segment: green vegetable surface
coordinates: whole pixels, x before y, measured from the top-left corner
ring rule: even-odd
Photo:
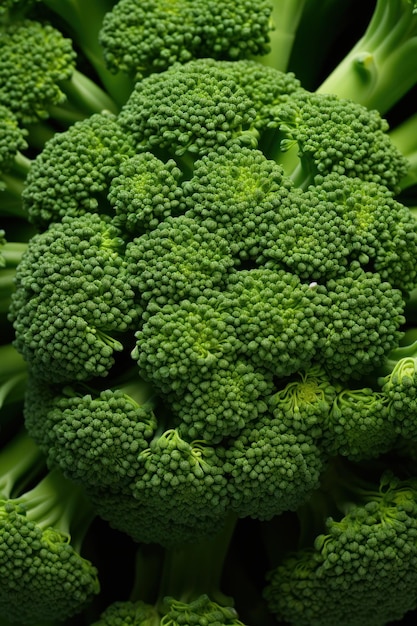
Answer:
[[[5,0],[0,8],[0,567],[0,624],[22,626],[383,626],[416,612],[417,420],[417,112],[417,5],[410,0],[265,0],[237,2],[212,0]]]

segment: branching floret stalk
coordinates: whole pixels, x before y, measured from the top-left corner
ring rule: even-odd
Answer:
[[[263,64],[285,72],[287,69],[298,25],[302,15],[305,4],[309,0],[272,0],[271,4],[273,8],[271,16],[270,49],[270,53],[256,59]]]
[[[38,447],[33,440],[22,430],[2,449],[0,457],[0,500],[7,500],[13,497],[15,493],[24,489],[25,485],[38,474],[44,465],[44,460]]]
[[[105,14],[113,8],[114,1],[110,0],[74,0],[43,0],[43,3],[65,20],[71,30],[71,36],[77,43],[93,66],[105,88],[118,105],[123,105],[132,90],[132,82],[130,78],[122,74],[113,75],[106,67],[101,47],[98,40],[98,34]]]
[[[415,0],[377,0],[374,13],[364,34],[340,63],[317,89],[317,93],[333,93],[340,97],[354,100],[370,109],[377,109],[381,114],[385,113],[406,94],[416,82],[417,72],[417,5]]]

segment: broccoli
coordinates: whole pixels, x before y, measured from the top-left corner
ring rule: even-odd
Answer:
[[[91,562],[81,556],[79,552],[85,534],[94,516],[82,490],[67,481],[55,470],[47,474],[31,487],[32,481],[44,464],[39,449],[25,433],[20,433],[3,447],[0,456],[1,471],[0,556],[0,612],[13,622],[35,624],[42,620],[63,620],[80,611],[99,590],[97,571]]]
[[[383,115],[417,83],[417,64],[416,60],[417,40],[417,6],[415,0],[377,0],[373,14],[363,35],[316,90],[320,93],[332,93],[344,98],[351,98],[371,109],[375,108]]]
[[[400,619],[417,604],[415,572],[416,552],[416,479],[401,479],[386,471],[379,477],[365,479],[349,466],[335,463],[329,469],[320,489],[299,512],[301,530],[305,526],[307,534],[302,541],[302,547],[290,553],[275,567],[270,570],[265,595],[269,606],[276,618],[297,626],[342,624],[346,626],[361,626],[366,623],[375,626],[383,626],[389,622]],[[312,529],[312,519],[318,520]]]
[[[99,559],[109,559],[118,539],[167,560],[163,568],[143,563],[133,595],[128,594],[130,571],[123,564],[123,594],[116,590],[114,573],[104,567],[114,603],[101,619],[96,568],[80,556],[78,536],[56,526],[60,555],[68,553],[83,588],[79,595],[74,580],[51,609],[42,601],[49,588],[41,575],[21,592],[24,605],[13,620],[21,626],[68,626],[78,612],[82,622],[134,620],[173,626],[182,623],[269,626],[274,614],[295,624],[344,623],[338,564],[347,589],[358,593],[356,625],[398,618],[417,604],[404,581],[414,564],[409,536],[395,536],[403,522],[413,530],[416,432],[414,383],[417,228],[413,86],[416,82],[414,1],[376,0],[363,8],[356,0],[247,0],[240,5],[214,0],[137,2],[130,0],[5,0],[0,10],[0,273],[0,424],[4,447],[23,426],[41,458],[43,478],[6,497],[16,525],[29,523],[32,508],[22,517],[20,505],[43,489],[82,494],[78,513],[96,517]],[[269,556],[260,541],[267,528],[278,529],[265,547],[281,553],[273,565],[306,594],[300,604],[289,590],[261,594]],[[366,528],[378,562],[387,553],[386,575],[367,560],[359,569],[361,578],[349,588],[349,553],[340,547],[347,540],[355,551]],[[318,505],[329,496],[336,498],[316,532],[342,539],[321,539],[298,559],[288,552],[301,522],[301,550],[310,542],[305,530],[321,517]],[[231,556],[223,573],[240,614],[218,590],[217,536]],[[376,601],[371,616],[360,612],[366,593]],[[354,509],[355,472],[364,473]],[[394,573],[391,540],[403,564]],[[338,491],[344,481],[352,492],[342,501]],[[29,571],[19,564],[17,576],[25,581]],[[338,466],[354,470],[340,481]],[[29,606],[34,592],[43,611]],[[0,618],[11,619],[5,599]],[[320,558],[329,574],[316,574]],[[399,592],[389,606],[387,589]],[[371,557],[370,546],[354,555]],[[41,557],[52,560],[50,547]]]

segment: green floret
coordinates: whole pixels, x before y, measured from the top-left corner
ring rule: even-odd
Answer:
[[[281,388],[275,391],[268,399],[268,405],[276,420],[280,420],[292,433],[307,433],[315,439],[320,440],[326,419],[339,390],[339,383],[334,383],[321,367],[314,365],[309,368],[298,372],[292,376],[290,381],[283,379]]]
[[[114,353],[123,351],[123,345],[117,337],[134,327],[140,310],[135,303],[123,254],[124,245],[119,232],[107,218],[92,214],[81,218],[63,218],[62,223],[52,224],[48,230],[32,238],[16,272],[16,290],[13,294],[10,315],[16,334],[15,344],[36,375],[50,382],[81,380],[95,376],[105,376],[114,362]]]
[[[232,607],[228,606],[224,607],[211,600],[208,595],[204,594],[195,600],[189,603],[185,603],[169,597],[165,598],[163,610],[164,616],[160,622],[161,626],[179,626],[182,624],[196,625],[204,624],[208,626],[216,626],[220,624],[223,626],[245,626],[239,619],[236,610]]]
[[[147,513],[149,528],[144,527],[142,541],[155,541],[166,545],[167,539],[160,531],[160,525],[156,521],[151,527],[152,518],[165,517],[166,523],[170,523],[172,528],[169,541],[172,543],[180,541],[179,537],[186,537],[182,527],[191,529],[192,537],[212,535],[219,530],[227,513],[229,500],[227,492],[227,482],[217,450],[203,441],[188,441],[181,437],[177,429],[169,429],[152,441],[148,449],[140,453],[138,460],[142,467],[137,477],[132,491],[135,498]]]
[[[179,431],[192,438],[202,439],[213,442],[219,442],[223,438],[229,436],[237,436],[244,426],[248,423],[253,423],[267,411],[267,403],[266,398],[272,393],[274,386],[271,372],[258,370],[240,358],[227,367],[221,365],[203,375],[199,373],[190,379],[185,388],[178,393],[169,394],[170,405],[174,413],[181,421]]]
[[[389,420],[398,434],[407,440],[417,442],[417,341],[406,343],[392,350],[386,357],[379,371],[378,383],[382,392],[387,399],[389,411]]]
[[[120,125],[131,134],[140,150],[166,149],[173,154],[181,155],[188,151],[203,153],[218,145],[222,145],[234,137],[242,136],[255,120],[256,112],[250,99],[228,73],[212,59],[203,59],[189,62],[185,65],[175,64],[161,74],[153,74],[137,83],[133,92],[118,118]]]
[[[284,271],[278,271],[262,268],[256,268],[248,270],[241,270],[230,275],[227,287],[228,309],[235,319],[237,337],[240,343],[239,353],[247,359],[256,367],[267,368],[276,376],[283,377],[291,374],[310,363],[317,349],[320,335],[323,331],[322,312],[322,296],[317,294],[315,287],[311,288],[308,284],[303,284],[297,276]]]
[[[107,113],[93,115],[84,121],[76,123],[63,133],[57,133],[47,144],[39,156],[35,159],[31,168],[22,194],[23,204],[31,222],[43,227],[49,223],[69,215],[78,216],[99,210],[107,213],[105,193],[111,180],[118,174],[121,163],[134,153],[128,137],[119,125],[115,116]]]
[[[389,123],[375,110],[369,110],[357,103],[331,95],[314,93],[299,90],[286,102],[277,108],[276,115],[280,123],[279,127],[285,138],[281,143],[276,141],[276,147],[280,149],[298,151],[299,163],[290,176],[298,186],[305,187],[314,180],[316,174],[326,175],[332,172],[347,176],[359,177],[363,180],[376,182],[395,190],[407,170],[406,160],[392,143],[387,133]],[[274,157],[279,159],[279,153]]]
[[[154,384],[163,392],[184,390],[191,379],[204,377],[207,372],[232,365],[241,343],[236,336],[233,318],[227,310],[222,310],[220,298],[213,297],[207,298],[202,296],[195,301],[185,300],[177,304],[167,304],[150,316],[136,334],[136,345],[132,354],[133,359],[137,361],[140,375]]]
[[[125,229],[133,234],[138,235],[153,229],[162,221],[169,216],[178,212],[182,196],[179,181],[182,175],[181,171],[173,160],[163,162],[151,153],[145,152],[123,161],[120,167],[120,175],[112,179],[108,196],[108,200],[116,213],[118,223]]]
[[[248,0],[238,5],[231,0],[227,0],[221,3],[213,0],[176,0],[172,2],[165,0],[154,0],[140,3],[130,0],[119,0],[111,11],[105,15],[99,37],[107,66],[113,71],[126,72],[135,76],[163,70],[178,61],[183,63],[193,58],[211,57],[236,59],[253,55],[261,55],[268,51],[271,5],[267,0],[258,1]]]
[[[287,511],[296,510],[318,486],[326,458],[311,435],[291,427],[282,419],[279,410],[263,414],[254,424],[249,423],[242,431],[225,449],[224,455],[225,459],[224,468],[231,501],[231,509],[240,517],[250,517],[262,520],[268,520]]]
[[[275,267],[288,269],[304,279],[313,280],[334,277],[343,273],[354,259],[365,269],[372,267],[386,281],[405,292],[413,288],[417,277],[414,259],[417,254],[417,222],[409,209],[395,199],[391,191],[383,185],[333,173],[323,177],[317,175],[315,185],[310,185],[305,191],[294,189],[278,214],[265,217],[270,219],[270,226],[265,232],[260,244],[261,253],[257,259],[257,263],[265,263],[267,267]]]
[[[26,126],[51,117],[65,123],[71,123],[93,113],[108,109],[115,113],[118,109],[111,98],[92,80],[75,68],[76,56],[71,39],[64,37],[60,30],[50,24],[28,19],[12,19],[9,24],[7,20],[0,27],[0,104],[9,107],[21,124]]]
[[[138,455],[147,448],[156,428],[156,420],[153,410],[152,390],[138,379],[137,383],[114,389],[106,389],[100,392],[89,392],[88,388],[45,389],[45,383],[35,380],[30,380],[25,409],[25,421],[26,427],[46,456],[48,466],[58,468],[65,477],[87,488],[113,486],[122,488],[132,480],[139,471]]]
[[[220,147],[195,162],[192,177],[183,184],[185,206],[187,207],[186,215],[211,230],[216,231],[228,240],[232,254],[244,260],[255,258],[260,240],[268,229],[271,222],[278,220],[285,206],[292,203],[292,197],[289,192],[292,186],[291,181],[285,176],[281,166],[265,157],[261,151],[243,147],[238,144],[233,144],[228,147]]]
[[[129,272],[132,276],[132,284],[137,291],[141,302],[151,310],[155,306],[178,303],[186,299],[194,300],[215,288],[220,288],[226,284],[228,275],[237,263],[232,256],[228,242],[221,235],[211,231],[190,217],[184,215],[166,219],[153,231],[130,242],[126,249],[126,258]]]
[[[352,389],[344,389],[339,391],[325,419],[324,438],[324,446],[331,455],[342,455],[353,461],[360,461],[377,457],[393,448],[398,436],[393,423],[389,416],[389,406],[388,399],[385,395],[370,388]]]
[[[321,332],[320,347],[315,358],[332,378],[341,380],[358,379],[382,363],[386,354],[397,345],[403,334],[402,329],[405,319],[403,314],[405,305],[401,292],[382,279],[379,274],[365,271],[359,267],[354,266],[339,278],[331,279],[324,285],[316,285],[317,292],[323,295],[323,304],[325,308],[322,320],[324,330]]]
[[[315,494],[305,509],[300,512],[301,521],[313,534],[308,546],[288,555],[270,572],[265,594],[270,609],[277,619],[299,626],[332,626],[337,623],[346,626],[384,626],[392,621],[401,620],[405,613],[417,606],[416,581],[417,549],[415,539],[417,528],[417,505],[415,480],[401,481],[388,472],[374,482],[366,483],[351,475],[351,471],[345,468],[345,476],[339,475],[333,466],[329,472],[327,491]],[[319,521],[315,530],[311,527],[314,515]],[[334,512],[329,514],[326,510],[326,506],[335,506]]]
[[[318,89],[318,93],[332,93],[344,98],[351,98],[370,109],[377,109],[383,114],[389,110],[416,84],[417,68],[417,6],[415,0],[377,0],[373,14],[363,35],[354,45],[339,64],[327,77]]]
[[[84,535],[93,518],[90,506],[79,488],[64,480],[62,476],[54,472],[50,473],[27,491],[20,481],[27,478],[31,471],[39,465],[39,451],[26,434],[20,434],[3,449],[0,456],[1,472],[0,531],[0,612],[13,622],[28,624],[36,624],[43,620],[64,620],[81,611],[99,591],[99,585],[96,568],[79,553]]]

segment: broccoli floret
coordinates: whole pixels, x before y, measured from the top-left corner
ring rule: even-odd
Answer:
[[[234,318],[227,310],[223,310],[215,296],[209,298],[202,296],[195,301],[186,299],[177,304],[167,304],[150,316],[136,334],[136,345],[131,356],[137,361],[140,374],[164,392],[185,390],[190,379],[202,377],[212,370],[230,366],[234,363],[240,342],[236,335]]]
[[[389,126],[376,110],[370,110],[351,100],[327,94],[299,90],[276,109],[276,116],[279,121],[279,127],[285,138],[281,143],[276,142],[276,149],[284,150],[297,149],[299,161],[291,176],[298,186],[306,187],[314,178],[316,174],[324,175],[334,172],[342,175],[358,177],[365,181],[373,181],[395,190],[401,179],[406,173],[407,165],[403,156],[391,142],[387,134]]]
[[[262,520],[268,520],[285,512],[297,509],[319,485],[320,476],[325,466],[326,458],[311,435],[301,431],[281,419],[281,415],[278,409],[263,414],[254,424],[249,423],[224,451],[225,462],[224,469],[228,478],[227,483],[229,490],[232,510],[241,517],[251,517]]]
[[[116,213],[118,222],[128,231],[135,235],[154,230],[158,223],[179,212],[182,195],[179,183],[183,173],[172,159],[167,162],[163,162],[151,153],[147,152],[135,155],[121,163],[119,175],[112,179],[108,196],[108,200]]]
[[[28,391],[26,395],[25,423],[28,431],[39,446],[51,467],[58,467],[65,477],[85,487],[93,488],[97,485],[105,489],[106,485],[121,488],[129,484],[137,474],[140,468],[138,457],[148,446],[155,432],[157,424],[153,410],[152,389],[144,383],[133,384],[91,393],[87,387],[73,388],[59,388],[49,387],[43,382],[32,378],[28,384]]]
[[[1,25],[0,50],[0,105],[9,107],[23,127],[50,117],[66,123],[71,123],[86,116],[104,109],[117,112],[118,108],[110,97],[92,80],[75,67],[76,56],[71,39],[64,37],[60,30],[50,24],[28,19],[21,19]]]
[[[377,0],[373,14],[363,35],[343,58],[339,65],[330,73],[317,89],[318,93],[332,93],[344,98],[351,98],[370,109],[376,109],[383,115],[395,104],[416,84],[417,56],[417,9],[415,0]]]
[[[236,59],[253,55],[262,55],[270,49],[268,44],[270,25],[271,3],[266,0],[258,1],[248,0],[238,5],[230,0],[221,3],[211,0],[178,0],[171,2],[160,0],[139,3],[131,0],[119,0],[111,11],[106,14],[99,36],[107,66],[113,71],[126,72],[138,76],[165,69],[175,62],[186,62],[193,58],[211,57]]]
[[[405,304],[401,292],[382,279],[379,274],[365,271],[361,268],[354,266],[340,277],[327,281],[324,286],[319,284],[313,287],[326,296],[326,303],[322,321],[324,325],[320,346],[315,358],[331,377],[341,380],[357,379],[366,374],[382,363],[387,353],[397,346],[403,334],[401,327],[405,323],[404,310]]]
[[[328,483],[322,492],[314,495],[305,509],[300,511],[300,519],[314,534],[307,546],[287,555],[270,573],[265,593],[270,609],[278,619],[298,626],[314,624],[318,626],[340,623],[349,626],[361,626],[366,623],[375,626],[383,626],[389,622],[400,619],[417,605],[415,564],[416,560],[416,485],[414,479],[401,480],[387,472],[374,482],[361,480],[345,467],[344,476],[332,466],[328,476]],[[320,522],[314,530],[310,526],[316,514]]]
[[[43,620],[64,620],[81,611],[99,591],[99,585],[96,568],[79,553],[85,533],[94,517],[82,491],[54,471],[49,473],[34,486],[25,489],[25,484],[43,465],[39,450],[26,434],[19,434],[1,451],[0,520],[0,612],[13,622],[35,624]]]
[[[105,376],[114,362],[114,354],[123,350],[123,343],[117,338],[129,329],[133,330],[139,311],[134,302],[134,293],[129,283],[123,252],[124,244],[119,232],[105,217],[92,214],[87,217],[73,218],[63,218],[62,223],[52,224],[48,230],[32,238],[16,272],[16,286],[10,311],[16,333],[15,345],[22,353],[36,375],[50,382],[81,380],[94,376]]]
[[[378,384],[388,403],[388,419],[397,433],[407,440],[417,442],[417,424],[416,420],[417,412],[417,343],[413,341],[409,343],[405,343],[390,352],[382,364],[379,372]]]
[[[107,190],[110,180],[117,175],[121,163],[129,156],[134,155],[129,139],[120,127],[115,116],[107,113],[94,115],[83,121],[74,124],[67,132],[56,134],[31,166],[22,195],[23,205],[31,222],[44,227],[51,222],[69,215],[77,216],[97,211],[98,207],[106,206],[102,193]]]

